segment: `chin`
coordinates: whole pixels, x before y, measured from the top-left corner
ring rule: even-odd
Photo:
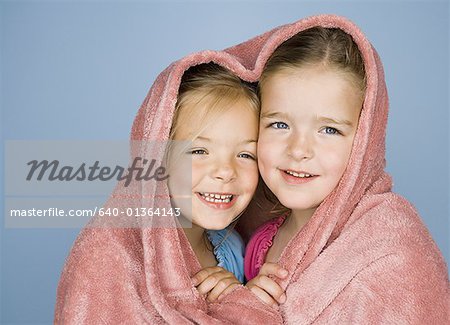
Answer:
[[[315,204],[313,204],[310,202],[299,202],[299,200],[293,200],[291,197],[290,199],[282,200],[280,200],[280,203],[287,208],[291,210],[307,210],[311,209],[315,207]]]
[[[208,228],[205,229],[212,230],[220,230],[224,229],[229,226],[229,225],[232,222],[228,223],[218,224],[212,225]]]
[[[211,230],[221,230],[229,226],[232,220],[228,220],[226,221],[216,222],[211,224],[205,225],[204,229]]]

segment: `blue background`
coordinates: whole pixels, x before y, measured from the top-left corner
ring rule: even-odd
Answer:
[[[395,190],[415,205],[445,257],[449,261],[449,7],[448,1],[268,1],[223,1],[133,2],[115,1],[80,2],[4,1],[0,3],[0,46],[2,139],[47,140],[81,139],[94,140],[127,139],[137,110],[158,73],[173,61],[189,53],[204,49],[220,49],[236,44],[279,25],[291,22],[312,14],[333,13],[346,16],[359,25],[378,50],[384,64],[391,105],[387,138],[387,170],[393,175]],[[63,264],[79,229],[7,229],[1,227],[1,323],[52,323],[56,288]],[[3,158],[0,165],[3,175]]]

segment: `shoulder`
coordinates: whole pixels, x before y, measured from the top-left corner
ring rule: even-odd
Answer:
[[[208,230],[207,233],[209,239],[215,250],[219,249],[223,250],[224,249],[242,250],[243,252],[244,243],[241,237],[236,230],[227,228],[220,230]]]
[[[218,262],[218,266],[222,267],[233,273],[240,282],[243,282],[244,278],[243,270],[244,256],[244,244],[242,239],[238,233],[233,229],[226,228],[222,230],[208,230],[207,233],[209,239],[214,248],[214,254]]]
[[[282,224],[284,221],[286,217],[285,215],[280,215],[282,216],[279,216],[269,220],[256,229],[249,242],[249,245],[253,240],[253,242],[257,240],[261,237],[268,237],[272,238],[277,232],[279,228]]]
[[[447,317],[449,297],[448,274],[445,264],[437,261],[418,251],[414,254],[412,250],[401,250],[373,261],[360,271],[350,283],[348,290],[353,291],[349,288],[357,289],[352,292],[364,292],[372,299],[384,302],[376,309],[381,310],[387,316],[391,313],[392,320],[397,319],[409,320],[410,323],[438,323]]]
[[[141,250],[137,244],[139,235],[134,229],[113,229],[85,228],[81,232],[74,244],[62,270],[57,290],[58,306],[77,304],[80,298],[80,293],[101,299],[107,299],[112,295],[118,295],[118,291],[112,288],[119,283],[124,283],[129,280],[131,276],[143,272],[143,266]],[[71,302],[67,302],[69,298]],[[97,295],[101,292],[100,296]]]
[[[134,268],[139,267],[142,261],[142,247],[139,232],[134,229],[113,229],[91,228],[84,228],[81,232],[77,239],[76,239],[64,266],[63,272],[68,272],[74,274],[78,274],[79,277],[92,277],[97,278],[102,276],[106,273],[119,269],[126,270],[123,260],[127,261],[127,265]],[[122,260],[117,259],[119,255]]]
[[[449,297],[447,272],[427,270],[420,267],[421,262],[412,262],[400,254],[393,253],[375,259],[367,258],[364,262],[364,266],[360,269],[350,262],[342,262],[350,256],[339,256],[324,274],[323,269],[314,267],[306,272],[305,276],[295,283],[291,284],[289,289],[291,296],[296,295],[298,300],[292,302],[291,310],[301,310],[302,306],[308,313],[314,313],[314,306],[319,313],[313,316],[321,323],[328,323],[332,321],[338,323],[362,323],[393,324],[401,322],[412,324],[444,324],[447,318]],[[300,302],[309,301],[306,306]]]
[[[345,228],[335,242],[338,249],[342,254],[355,257],[361,255],[369,266],[383,265],[385,273],[389,272],[389,265],[393,266],[390,270],[400,277],[427,277],[427,272],[430,276],[447,277],[447,267],[443,256],[421,218],[410,202],[395,193],[387,193],[363,198],[352,214],[360,216]],[[333,244],[328,248],[332,248]]]
[[[397,194],[393,193],[384,193],[386,194],[375,195],[364,198],[356,208],[353,214],[361,216],[353,223],[348,228],[349,231],[353,228],[360,229],[371,229],[369,235],[375,238],[382,238],[386,241],[395,241],[396,246],[409,246],[412,244],[433,245],[434,243],[428,230],[418,213],[412,204],[404,198]]]
[[[244,265],[245,272],[247,280],[249,280],[256,276],[264,262],[265,257],[269,249],[273,243],[273,239],[282,223],[283,223],[286,217],[287,216],[283,215],[272,219],[268,221],[259,227],[252,236],[246,247]]]
[[[272,241],[278,230],[284,221],[286,217],[285,215],[281,215],[270,220],[265,223],[256,229],[256,230],[250,239],[247,245],[246,254],[250,253],[254,251],[259,251],[262,249],[266,249],[272,245]]]

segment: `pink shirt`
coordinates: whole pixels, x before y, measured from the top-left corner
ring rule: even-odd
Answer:
[[[286,218],[286,215],[282,215],[268,221],[259,227],[252,236],[247,245],[244,260],[244,267],[245,277],[248,281],[257,276],[264,262],[269,249],[273,243],[273,239]]]

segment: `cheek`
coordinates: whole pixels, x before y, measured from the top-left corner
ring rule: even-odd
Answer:
[[[278,158],[280,154],[279,152],[283,146],[280,141],[276,141],[267,136],[261,136],[258,141],[257,153],[258,155],[258,164],[260,167],[260,169],[267,165],[272,163],[277,156]]]
[[[258,167],[256,163],[252,163],[252,164],[243,168],[241,168],[241,170],[240,174],[242,175],[241,179],[241,183],[247,192],[251,192],[252,196],[254,192],[255,191],[257,186],[259,173],[258,171]]]
[[[169,187],[171,192],[183,194],[190,193],[194,185],[198,183],[201,176],[202,168],[199,163],[191,159],[191,158],[179,159],[176,164],[172,168],[169,174]]]
[[[331,146],[327,148],[323,148],[322,157],[326,157],[322,161],[326,167],[329,172],[331,173],[339,180],[342,176],[347,166],[351,151],[351,146],[347,143],[342,145],[337,145]]]
[[[171,203],[176,207],[180,208],[183,215],[190,218],[191,213],[192,209],[192,197],[191,199],[192,192],[191,167],[190,160],[187,164],[185,160],[177,160],[177,163],[173,165],[169,173],[169,178],[168,183],[171,196]]]
[[[202,177],[205,173],[205,167],[202,163],[197,161],[193,161],[191,166],[192,184],[194,185],[199,182]],[[187,173],[190,171],[186,171]]]

